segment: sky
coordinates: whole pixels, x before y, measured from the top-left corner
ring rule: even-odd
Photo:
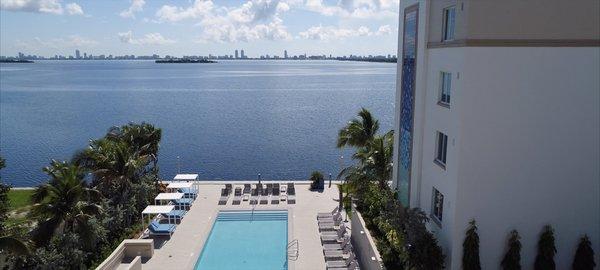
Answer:
[[[346,55],[395,55],[397,50],[399,0],[181,0],[177,1],[145,0],[0,0],[0,55],[13,56],[19,52],[44,56],[65,55],[74,55],[75,49],[96,55],[103,54],[121,55],[125,54],[148,55],[154,54],[178,56],[189,55],[232,55],[236,49],[244,49],[249,58],[266,54],[283,56],[283,50],[287,50],[289,55],[305,54]]]

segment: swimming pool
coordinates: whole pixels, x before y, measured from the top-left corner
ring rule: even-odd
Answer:
[[[287,270],[288,211],[220,211],[198,260],[195,267],[196,270],[237,270],[241,269],[280,270]]]

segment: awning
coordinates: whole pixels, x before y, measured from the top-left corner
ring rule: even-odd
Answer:
[[[155,198],[155,200],[174,200],[183,198],[184,194],[185,193],[159,193]]]
[[[184,181],[197,180],[198,178],[198,174],[177,174],[174,178],[175,181]]]
[[[175,206],[173,205],[149,205],[143,210],[142,214],[167,214],[174,210]]]
[[[166,187],[170,189],[183,188],[191,188],[193,184],[189,182],[172,182]]]

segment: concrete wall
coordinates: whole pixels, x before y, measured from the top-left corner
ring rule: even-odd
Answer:
[[[122,242],[95,270],[108,270],[117,269],[122,262],[125,257],[132,257],[135,259],[128,265],[129,269],[141,269],[141,257],[148,258],[152,258],[154,251],[154,245],[152,239],[127,239]]]
[[[452,269],[459,269],[465,229],[470,218],[478,221],[481,244],[482,269],[498,269],[509,231],[516,228],[522,236],[522,264],[525,270],[532,268],[536,253],[536,244],[542,227],[547,224],[554,226],[558,253],[556,259],[558,269],[569,269],[579,238],[588,233],[596,251],[596,262],[600,261],[600,78],[600,48],[464,48],[465,68],[461,73],[462,86],[457,91],[456,105],[459,115],[460,139],[457,143],[458,150],[458,189],[453,203],[455,207],[454,252],[452,256]],[[441,48],[448,54],[454,53]]]
[[[467,14],[467,38],[472,39],[600,39],[600,1],[594,0],[529,0],[525,1],[519,0],[485,1],[463,1]]]
[[[382,270],[382,262],[379,254],[375,246],[374,242],[365,226],[365,224],[359,212],[353,209],[352,213],[351,224],[352,231],[351,232],[351,241],[354,252],[360,265],[360,269],[367,270]]]
[[[513,0],[493,1],[489,0],[475,1],[443,0],[430,1],[428,36],[428,42],[438,42],[442,41],[443,15],[443,9],[452,5],[456,6],[456,17],[455,40],[470,39],[595,39],[600,39],[600,1],[594,0],[573,0],[569,1],[561,0]]]
[[[425,111],[423,121],[424,128],[422,146],[422,163],[420,183],[420,200],[418,206],[426,212],[431,214],[433,187],[444,195],[442,222],[438,223],[432,221],[427,227],[436,234],[444,252],[447,256],[447,265],[452,257],[452,251],[451,247],[453,242],[456,228],[454,224],[460,160],[459,156],[460,132],[460,112],[462,108],[463,82],[461,73],[464,68],[464,48],[447,48],[443,49],[428,50],[428,63],[426,71],[427,82],[426,87],[420,89],[425,95],[423,107]],[[451,99],[449,107],[438,105],[439,80],[441,71],[452,73],[451,92]],[[436,147],[436,134],[439,130],[448,136],[447,159],[445,169],[434,162]]]

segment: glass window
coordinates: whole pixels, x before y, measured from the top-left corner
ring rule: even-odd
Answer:
[[[435,161],[442,165],[446,166],[446,160],[447,146],[448,136],[441,132],[437,132],[437,147]]]
[[[435,188],[433,188],[432,201],[432,210],[431,212],[434,219],[441,223],[443,218],[443,205],[444,195],[441,193]]]
[[[444,9],[444,13],[443,24],[444,22],[443,30],[443,34],[442,41],[449,41],[454,39],[455,17],[455,8],[456,7],[452,6]]]
[[[451,83],[452,78],[452,74],[447,72],[441,72],[440,79],[439,99],[438,101],[443,104],[445,105],[449,105],[450,103]]]

